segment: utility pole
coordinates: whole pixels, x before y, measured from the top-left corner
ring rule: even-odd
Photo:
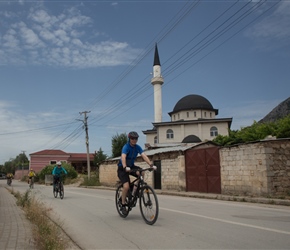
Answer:
[[[23,179],[24,172],[24,168],[23,164],[24,166],[23,158],[22,159],[22,164],[21,162],[22,166],[22,177]],[[26,151],[24,151],[22,150],[23,157],[24,157]]]
[[[87,118],[88,120],[87,113],[90,113],[90,111],[82,111],[84,112],[80,112],[79,111],[80,115],[84,114],[84,119],[83,121],[81,120],[84,124],[84,126],[86,134],[86,141],[87,157],[87,166],[88,176],[88,180],[90,180],[90,164],[89,147],[89,142],[88,129]]]

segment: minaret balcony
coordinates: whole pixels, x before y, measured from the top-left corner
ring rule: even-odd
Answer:
[[[163,84],[164,82],[164,81],[163,77],[153,77],[151,80],[151,82],[153,85],[158,84]]]

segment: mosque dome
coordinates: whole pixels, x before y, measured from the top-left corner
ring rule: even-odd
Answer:
[[[199,95],[191,94],[192,95],[188,95],[180,99],[176,104],[172,112],[170,112],[171,114],[174,113],[181,111],[190,110],[196,110],[198,109],[214,111],[216,115],[218,114],[218,110],[213,108],[212,104],[204,97]]]
[[[183,143],[196,143],[201,142],[201,139],[198,137],[194,135],[190,135],[186,137],[185,137],[182,142]]]

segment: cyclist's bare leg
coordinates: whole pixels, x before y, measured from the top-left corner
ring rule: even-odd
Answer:
[[[136,191],[139,181],[138,179],[134,184],[133,190],[132,194],[134,195]],[[140,173],[138,170],[136,173],[139,177]],[[142,173],[143,179],[145,174],[143,171]]]
[[[127,182],[123,184],[122,197],[122,204],[125,205],[126,201],[127,191],[128,193],[129,187],[129,182]]]

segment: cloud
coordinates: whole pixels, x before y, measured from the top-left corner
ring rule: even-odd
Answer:
[[[100,40],[100,32],[91,29],[91,25],[93,21],[90,17],[82,15],[80,11],[74,8],[70,8],[57,15],[53,15],[43,9],[33,9],[23,17],[17,20],[16,17],[3,12],[1,14],[7,24],[6,27],[0,35],[0,40],[4,41],[0,45],[1,65],[8,65],[23,64],[30,65],[42,65],[56,67],[83,68],[104,67],[108,66],[125,65],[131,62],[141,51],[133,48],[127,43],[110,40]],[[88,42],[87,38],[93,40],[93,42]],[[13,23],[9,22],[13,19]]]
[[[274,12],[260,21],[254,24],[251,28],[246,31],[245,35],[250,38],[255,39],[259,42],[261,47],[266,48],[273,48],[287,45],[288,47],[290,40],[290,1],[282,1],[275,10]]]
[[[49,112],[25,113],[17,111],[19,107],[13,103],[0,100],[0,141],[5,142],[0,144],[0,150],[1,154],[0,159],[0,165],[11,158],[15,158],[20,153],[20,150],[25,150],[27,154],[44,149],[53,147],[55,145],[59,145],[63,140],[65,144],[61,144],[62,147],[71,143],[73,146],[75,142],[70,137],[70,141],[64,141],[68,134],[71,134],[71,130],[74,130],[79,124],[74,118],[66,116],[63,113]],[[55,123],[57,121],[57,126]]]

